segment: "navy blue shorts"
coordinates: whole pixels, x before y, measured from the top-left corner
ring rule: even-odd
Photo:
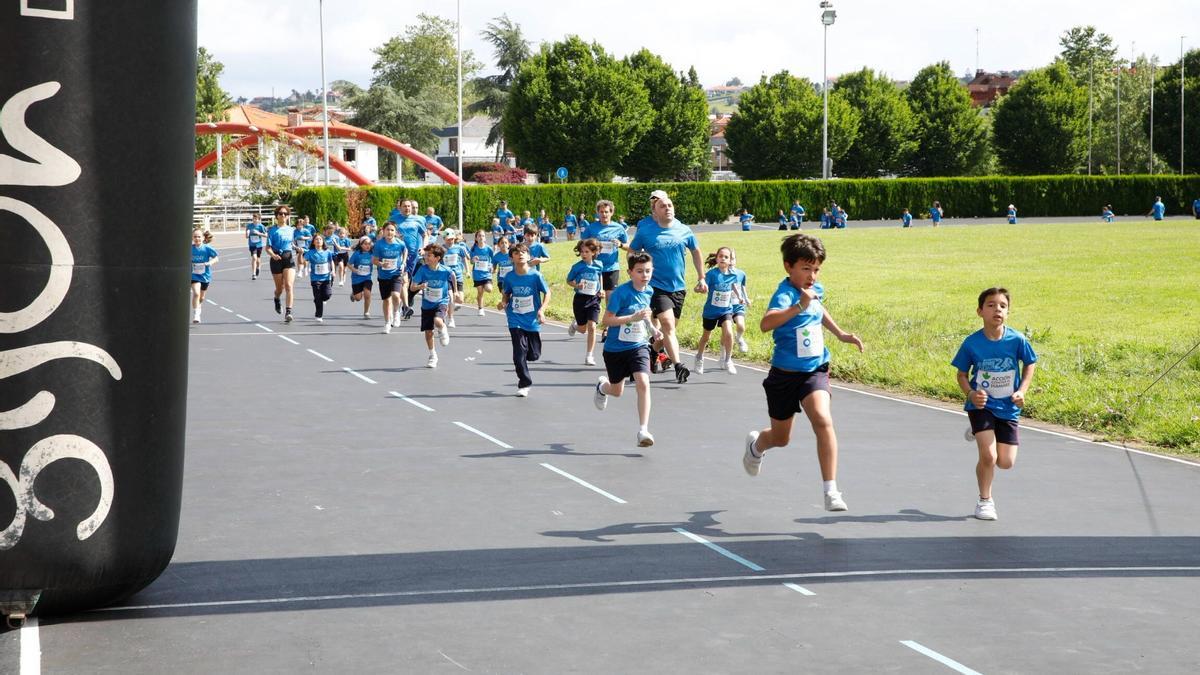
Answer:
[[[586,325],[589,321],[594,322],[598,322],[600,314],[600,298],[596,295],[588,295],[576,293],[573,299],[573,312],[576,326],[581,326]]]
[[[356,283],[352,282],[352,288],[351,295],[357,295],[363,292],[364,290],[368,292],[372,290],[373,286],[373,282],[369,279]]]
[[[715,318],[702,318],[702,326],[705,331],[711,331],[720,325],[728,321],[732,321],[733,315],[732,313],[727,313]]]
[[[997,443],[1015,446],[1019,445],[1018,421],[998,418],[988,409],[975,409],[966,411],[968,416],[973,434],[989,430],[994,432]]]
[[[427,309],[422,306],[421,313],[421,322],[420,331],[431,331],[435,329],[435,317],[441,317],[444,321],[447,310],[447,305],[439,305],[435,308]]]
[[[772,367],[762,384],[766,394],[770,419],[777,420],[790,420],[798,412],[802,412],[801,402],[815,391],[830,391],[828,372],[828,362],[814,371],[807,372],[789,371]]]
[[[629,350],[621,351],[603,351],[603,357],[609,382],[620,382],[631,377],[636,373],[641,372],[650,373],[651,347],[647,344]]]

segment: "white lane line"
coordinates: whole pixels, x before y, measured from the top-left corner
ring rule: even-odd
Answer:
[[[405,401],[419,408],[428,412],[435,412],[434,409],[395,391],[390,391],[389,394],[397,398]]]
[[[348,373],[351,374],[369,384],[377,384],[377,382],[347,367],[343,367],[343,370]]]
[[[582,486],[591,490],[617,503],[622,504],[628,503],[626,501],[577,477],[554,466],[547,463],[541,463],[542,466],[571,480]]]
[[[20,675],[38,675],[41,671],[41,652],[38,617],[28,617],[20,630]]]
[[[217,303],[210,299],[206,299],[205,302],[214,306],[218,306],[218,303]]]
[[[676,585],[684,585],[814,579],[829,579],[878,576],[883,577],[902,575],[909,576],[953,574],[958,575],[999,575],[1008,576],[1024,573],[1093,573],[1112,572],[1155,573],[1200,573],[1200,566],[1181,566],[1177,567],[1101,567],[1021,568],[897,570],[803,573],[680,578],[493,587],[402,591],[314,596],[279,597],[275,598],[152,604],[112,607],[90,610],[89,613],[258,605],[366,599],[508,593],[540,591],[585,590]]]
[[[764,568],[744,558],[699,536],[689,532],[681,528],[672,528],[677,532],[686,537],[696,542],[704,545],[714,551],[754,571],[764,571]]]
[[[334,360],[312,349],[307,349],[308,352],[328,362],[332,362]]]
[[[299,345],[300,343],[284,335],[278,335],[276,336],[294,345]]]
[[[252,322],[252,319],[240,314],[235,314],[236,317],[240,319],[247,322]]]
[[[956,671],[965,675],[981,675],[980,673],[964,665],[926,647],[912,640],[901,640],[900,643]]]
[[[507,444],[481,431],[459,421],[454,421],[454,424],[460,427],[484,438],[505,449],[512,449],[513,446]]]
[[[815,596],[815,593],[803,587],[793,583],[783,583],[784,586],[801,594],[807,596]]]
[[[269,333],[273,333],[275,332],[271,329],[260,323],[255,323],[255,326]]]
[[[220,306],[219,308],[223,311],[227,312],[228,313],[233,313],[233,310],[230,309],[224,306]]]

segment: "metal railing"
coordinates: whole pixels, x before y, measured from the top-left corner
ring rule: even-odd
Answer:
[[[206,204],[193,204],[192,228],[207,229],[212,232],[240,231],[246,223],[250,222],[253,214],[258,213],[262,218],[263,224],[268,224],[272,221],[275,205],[242,204],[231,203],[214,205]]]

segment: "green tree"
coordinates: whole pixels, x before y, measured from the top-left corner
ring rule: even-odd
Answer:
[[[452,108],[456,99],[457,80],[456,23],[443,18],[422,13],[417,16],[417,24],[408,28],[404,35],[393,37],[379,47],[372,50],[377,59],[372,68],[374,73],[372,84],[386,85],[410,98],[422,96],[445,102]],[[469,81],[482,67],[470,50],[463,50],[463,81]]]
[[[481,32],[481,36],[493,46],[497,67],[501,70],[498,74],[475,79],[475,85],[479,98],[467,108],[469,113],[484,114],[496,120],[489,132],[487,143],[496,147],[496,160],[500,159],[504,152],[503,144],[502,119],[511,86],[520,67],[531,55],[529,42],[524,38],[519,24],[514,23],[505,15],[500,15]]]
[[[967,90],[953,74],[948,63],[944,61],[922,68],[905,93],[917,122],[915,135],[919,146],[911,159],[906,173],[918,176],[956,176],[977,173],[987,166],[989,149],[987,125],[972,105]]]
[[[564,41],[542,46],[541,50],[522,65],[513,83],[503,118],[503,135],[524,166],[545,174],[562,165],[570,167],[573,178],[584,180],[608,180],[648,129],[653,116],[647,92],[627,66],[608,55],[598,43],[587,44],[575,35]]]
[[[376,84],[349,99],[349,105],[356,113],[349,123],[409,144],[415,149],[428,154],[436,150],[437,140],[430,131],[444,123],[444,112],[438,103],[427,97],[420,96],[411,98],[387,85]],[[396,156],[390,152],[380,152],[380,175],[396,177]]]
[[[840,77],[835,88],[861,116],[858,136],[838,166],[838,175],[857,177],[876,177],[883,175],[902,173],[917,145],[914,135],[916,120],[900,89],[893,82],[866,68]]]
[[[1059,60],[1050,66],[1031,71],[1021,78],[995,106],[993,114],[993,143],[1000,165],[1006,173],[1018,175],[1043,175],[1073,173],[1086,163],[1088,102],[1086,88],[1078,86],[1068,70],[1066,62]]]
[[[758,83],[742,94],[737,114],[730,119],[725,132],[729,155],[738,174],[745,179],[802,178],[821,176],[823,101],[809,81],[783,71],[768,78],[764,75]],[[829,154],[836,167],[854,143],[859,129],[859,115],[839,92],[831,92],[829,99]]]
[[[1180,123],[1181,97],[1180,63],[1176,62],[1164,68],[1158,69],[1154,84],[1154,132],[1155,148],[1164,163],[1156,162],[1156,172],[1169,167],[1173,171],[1180,171]],[[1192,129],[1184,138],[1185,168],[1184,173],[1200,173],[1200,129],[1195,121],[1200,119],[1200,50],[1193,50],[1186,53],[1183,62],[1184,69],[1183,96],[1184,114]],[[1143,126],[1148,134],[1151,119],[1148,110],[1143,120]]]
[[[201,46],[197,52],[196,95],[195,122],[226,121],[227,110],[234,105],[228,93],[220,87],[219,79],[224,69],[223,64],[215,59],[213,55]],[[216,149],[216,138],[210,134],[196,137],[196,160]],[[207,171],[215,173],[215,165]]]
[[[1116,174],[1118,170],[1118,88],[1120,99],[1120,170],[1121,174],[1146,173],[1149,169],[1149,153],[1148,130],[1142,125],[1149,109],[1150,74],[1150,61],[1143,55],[1131,64],[1121,63],[1119,69],[1103,86],[1097,86],[1094,91],[1095,98],[1093,138],[1093,169],[1095,173]]]
[[[623,174],[641,181],[666,181],[685,177],[706,179],[710,173],[708,155],[709,126],[707,101],[702,89],[690,85],[659,57],[645,48],[623,60],[648,93],[651,110],[651,118],[648,130],[624,159],[619,168]]]
[[[1091,74],[1094,79],[1100,78],[1109,79],[1117,61],[1116,57],[1118,50],[1112,37],[1097,30],[1093,25],[1073,27],[1060,36],[1059,43],[1062,48],[1061,55],[1070,73],[1077,83],[1086,84]]]

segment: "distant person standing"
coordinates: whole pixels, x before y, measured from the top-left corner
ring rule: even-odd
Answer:
[[[790,209],[791,225],[791,229],[796,230],[800,230],[802,226],[806,212],[798,199],[793,201],[793,204]]]
[[[944,215],[944,212],[940,203],[941,202],[935,200],[929,211],[933,227],[938,227]]]
[[[908,208],[902,210],[901,220],[903,228],[907,228],[911,227],[912,220],[912,216]]]
[[[1007,222],[1010,224],[1017,224],[1017,209],[1013,204],[1009,204],[1007,211]]]
[[[1115,216],[1111,205],[1105,205],[1102,210],[1102,217],[1104,221],[1109,223],[1114,222]]]
[[[1160,196],[1156,196],[1156,200],[1147,215],[1147,216],[1151,216],[1157,221],[1162,221],[1165,215],[1165,206]]]
[[[1193,201],[1192,208],[1193,214],[1196,219],[1200,220],[1200,197],[1199,197]]]
[[[364,210],[363,217],[361,221],[362,228],[362,232],[360,236],[364,235],[371,236],[369,235],[377,230],[377,222],[370,207],[366,207]]]
[[[741,208],[739,215],[739,219],[741,230],[746,232],[751,231],[755,217],[746,208]]]

